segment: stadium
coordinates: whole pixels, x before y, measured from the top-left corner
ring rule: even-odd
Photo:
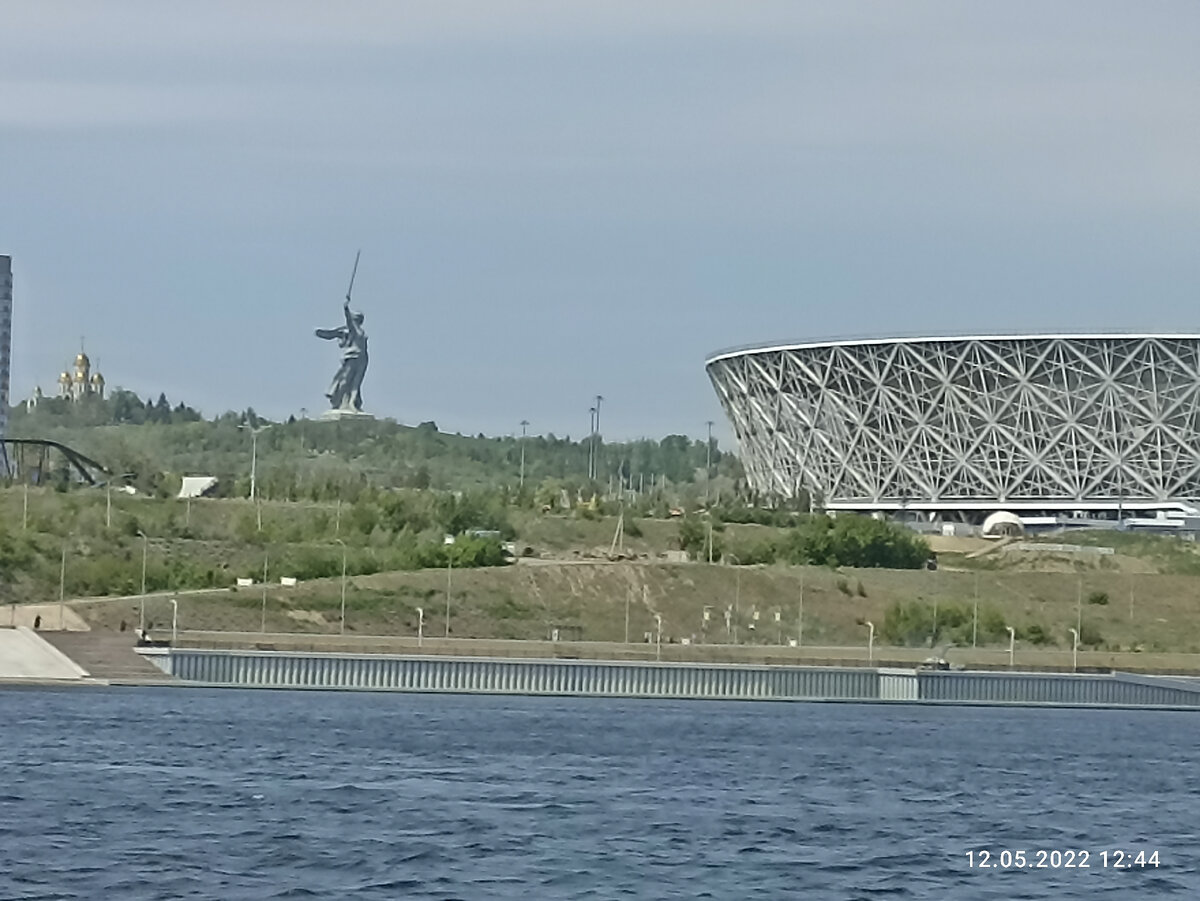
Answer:
[[[705,367],[739,441],[750,487],[761,495],[790,498],[806,492],[825,508],[976,523],[998,510],[1031,517],[1195,516],[1200,495],[1200,334],[1084,334],[839,340],[739,348],[715,353]]]

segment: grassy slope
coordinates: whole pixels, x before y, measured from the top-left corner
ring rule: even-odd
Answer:
[[[674,638],[701,634],[703,606],[712,606],[709,639],[724,637],[723,609],[737,600],[740,638],[775,642],[774,610],[783,613],[783,640],[793,636],[802,579],[805,587],[805,644],[863,644],[863,619],[882,627],[885,608],[897,600],[973,606],[977,584],[981,608],[998,610],[1005,623],[1023,629],[1036,622],[1064,649],[1081,608],[1085,624],[1099,629],[1103,646],[1200,653],[1200,625],[1196,620],[1199,556],[1190,544],[1138,536],[1073,536],[1070,541],[1119,544],[1122,554],[1102,558],[1055,554],[943,554],[940,572],[874,570],[835,572],[819,567],[733,567],[665,563],[660,555],[673,546],[679,527],[674,521],[639,520],[642,537],[626,537],[625,550],[635,563],[598,562],[611,545],[616,520],[514,512],[519,545],[532,547],[543,560],[502,569],[453,571],[452,578],[453,635],[502,638],[544,638],[554,626],[580,627],[584,639],[623,640],[626,597],[630,598],[630,630],[634,638],[653,628],[653,612],[663,614],[665,634]],[[288,554],[341,553],[334,541],[335,504],[263,504],[264,525],[285,536],[289,526],[311,526],[315,517],[325,517],[327,541],[257,546],[243,537],[255,510],[244,500],[193,501],[189,523],[186,503],[113,496],[113,529],[105,530],[103,492],[58,494],[44,489],[30,492],[29,529],[40,530],[47,549],[35,572],[0,590],[4,602],[54,601],[57,597],[61,534],[69,527],[68,582],[84,557],[120,557],[131,589],[139,582],[142,541],[128,531],[132,519],[151,536],[148,559],[152,586],[180,563],[258,578],[265,552],[276,562]],[[443,631],[446,571],[387,572],[354,578],[348,593],[348,625],[357,634],[413,634],[417,606],[425,606],[432,635]],[[270,629],[336,631],[340,581],[329,578],[270,592],[268,610]],[[185,628],[259,630],[261,597],[258,587],[223,596],[182,599],[180,616]],[[137,619],[131,604],[104,602],[84,611],[96,624],[111,627]],[[20,489],[0,490],[0,522],[10,535],[20,534],[23,495]],[[763,526],[729,526],[724,536],[735,544],[767,531]],[[152,601],[151,619],[166,623],[169,607],[165,601]],[[757,631],[748,630],[752,609],[761,612]],[[1088,604],[1086,598],[1102,591],[1108,604]],[[273,563],[271,579],[287,573]],[[1030,565],[1059,571],[1025,571]]]
[[[864,619],[882,624],[886,606],[897,600],[973,604],[976,576],[968,573],[865,570],[836,572],[817,567],[733,567],[701,564],[566,562],[525,564],[499,569],[384,573],[352,579],[347,594],[347,628],[356,634],[412,635],[416,633],[418,605],[426,610],[427,635],[443,635],[447,585],[450,589],[453,637],[545,639],[554,627],[578,627],[584,640],[623,641],[626,601],[630,611],[630,635],[635,639],[654,628],[653,613],[662,614],[666,637],[702,637],[703,607],[712,606],[708,640],[728,641],[722,612],[736,601],[740,640],[770,644],[795,637],[803,582],[805,644],[856,645],[865,643]],[[1098,573],[1080,575],[1055,573],[981,573],[978,586],[981,609],[1000,611],[1006,623],[1022,629],[1035,622],[1044,626],[1060,648],[1069,648],[1068,628],[1076,625],[1078,592],[1108,591],[1108,605],[1081,604],[1084,622],[1099,629],[1106,648],[1200,653],[1200,625],[1195,621],[1196,581],[1190,576]],[[339,579],[313,581],[292,589],[271,589],[268,599],[268,631],[337,632],[340,597]],[[185,598],[179,604],[183,628],[258,631],[262,595],[256,586],[225,597]],[[134,615],[132,604],[98,603],[83,612],[94,624],[112,627]],[[166,601],[152,601],[150,617],[161,624],[169,621]],[[757,630],[749,630],[754,609],[760,612]],[[782,613],[781,631],[774,626],[774,611]],[[980,642],[1006,648],[1006,639]]]

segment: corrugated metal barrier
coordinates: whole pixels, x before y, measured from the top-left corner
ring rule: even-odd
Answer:
[[[170,654],[170,674],[187,681],[214,684],[265,687],[340,688],[410,691],[728,699],[825,699],[866,700],[879,699],[879,673],[863,668],[834,668],[515,659],[197,650],[172,650]]]
[[[401,691],[722,699],[822,700],[1095,706],[1140,706],[1200,708],[1200,681],[1170,677],[979,672],[951,672],[890,669],[733,665],[421,656],[368,655],[179,649],[168,652],[170,674],[193,683],[251,687],[353,689]]]

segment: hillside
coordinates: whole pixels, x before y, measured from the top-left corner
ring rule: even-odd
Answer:
[[[457,490],[519,485],[524,451],[525,486],[564,485],[573,491],[587,484],[591,446],[587,437],[576,441],[551,435],[488,437],[441,433],[433,422],[411,427],[390,420],[333,422],[303,418],[270,424],[251,411],[224,414],[208,422],[182,404],[173,409],[167,399],[143,402],[123,391],[108,399],[71,403],[56,399],[44,400],[32,411],[15,407],[9,429],[11,437],[57,440],[97,460],[116,473],[130,473],[141,490],[166,496],[176,492],[179,475],[219,475],[226,496],[248,496],[252,441],[246,427],[266,428],[257,438],[258,492],[267,499],[334,499],[362,484]],[[665,485],[702,489],[710,450],[704,442],[678,435],[620,443],[597,442],[596,485],[603,490],[620,485],[642,491]],[[721,451],[713,442],[709,488],[729,493],[742,482],[742,471],[736,456]]]
[[[350,636],[417,636],[419,606],[425,609],[425,636],[444,636],[448,594],[452,638],[547,640],[557,630],[563,639],[623,643],[628,604],[629,639],[636,643],[656,634],[655,613],[662,615],[663,643],[739,644],[768,649],[799,639],[803,596],[803,643],[810,647],[866,647],[868,621],[876,623],[876,647],[972,647],[973,603],[978,596],[979,623],[974,642],[997,662],[1007,655],[1009,625],[1016,629],[1020,659],[1063,663],[1071,648],[1070,630],[1081,620],[1089,652],[1200,655],[1200,627],[1195,616],[1195,580],[1188,576],[1032,573],[1007,574],[893,571],[773,566],[743,567],[645,560],[636,562],[525,562],[505,568],[381,573],[348,581],[346,629]],[[333,578],[267,591],[265,632],[337,635],[340,622],[340,579]],[[179,599],[179,628],[257,633],[262,628],[263,592],[257,585],[225,595],[185,596]],[[73,607],[94,627],[116,629],[121,621],[137,622],[136,603],[94,602]],[[915,640],[900,640],[887,629],[898,608],[925,610]],[[160,634],[170,626],[171,606],[161,597],[147,602],[147,615]],[[929,615],[937,610],[936,639]]]

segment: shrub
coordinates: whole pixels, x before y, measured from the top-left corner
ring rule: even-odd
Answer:
[[[706,524],[698,519],[690,518],[685,518],[680,522],[679,531],[680,548],[687,552],[692,560],[705,562],[708,558],[710,540],[712,557],[714,561],[721,558],[724,552],[722,536],[710,532]]]
[[[776,549],[774,543],[769,540],[761,540],[752,544],[740,546],[725,553],[725,561],[742,565],[751,565],[770,564],[776,561]]]
[[[906,646],[920,646],[926,644],[933,629],[932,608],[920,601],[905,602],[897,600],[886,609],[880,635],[883,640],[893,645]]]
[[[923,567],[930,554],[929,546],[924,539],[902,526],[864,516],[843,515],[834,520],[821,514],[800,517],[800,522],[779,541],[779,557],[793,564],[814,564],[834,566],[871,567],[918,569]]]
[[[1048,629],[1042,623],[1033,623],[1018,632],[1021,638],[1036,646],[1054,645],[1057,643]]]
[[[1002,613],[993,607],[987,607],[980,610],[978,622],[978,637],[980,641],[1008,639],[1007,624]]]
[[[1084,621],[1081,625],[1080,629],[1079,642],[1080,646],[1099,647],[1103,642],[1103,637],[1098,627],[1093,623]]]
[[[1087,596],[1087,603],[1091,605],[1098,605],[1103,606],[1109,604],[1109,598],[1106,592],[1100,591],[1094,591]]]

